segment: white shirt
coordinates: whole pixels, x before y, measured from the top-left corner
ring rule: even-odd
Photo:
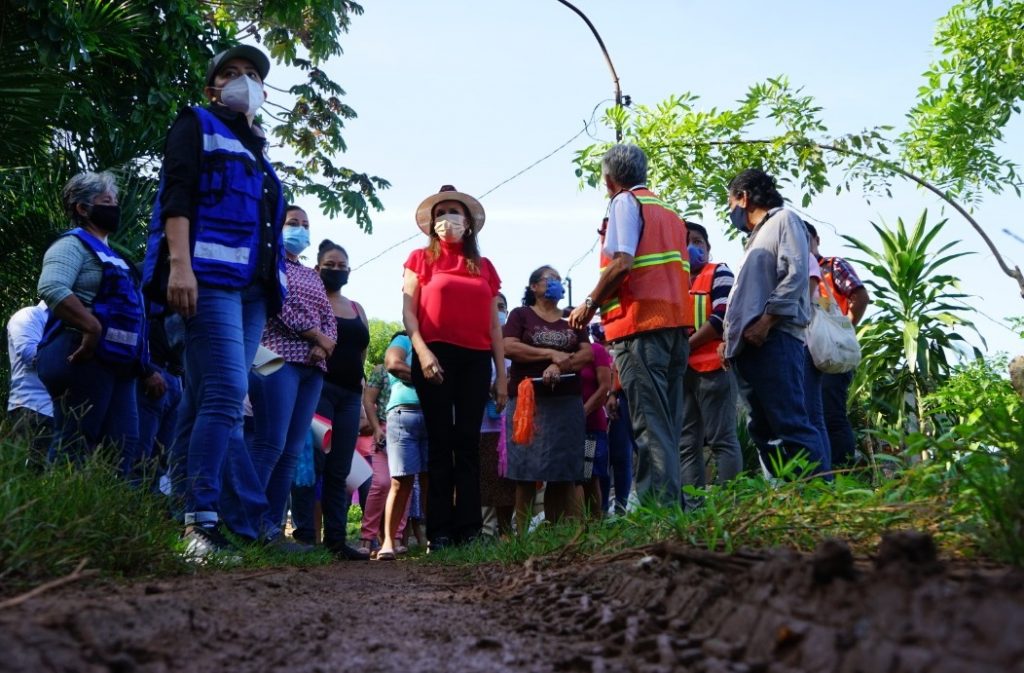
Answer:
[[[38,305],[21,309],[12,316],[7,326],[9,355],[11,366],[11,374],[8,411],[23,407],[31,409],[46,416],[53,417],[53,404],[48,392],[36,373],[36,358],[38,345],[42,338],[48,315],[45,303],[41,302]]]
[[[634,189],[645,187],[644,185],[636,185],[628,192],[622,192],[615,196],[609,204],[607,228],[603,248],[606,255],[611,257],[620,252],[635,256],[641,232],[641,219],[639,202],[631,192]]]

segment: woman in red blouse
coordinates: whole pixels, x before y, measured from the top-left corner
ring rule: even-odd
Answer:
[[[491,262],[480,255],[477,239],[486,215],[478,200],[447,185],[421,203],[416,212],[417,224],[429,238],[427,247],[413,251],[405,263],[403,287],[403,320],[413,347],[412,379],[421,403],[428,436],[427,533],[429,548],[434,550],[467,541],[478,535],[482,526],[479,472],[479,433],[491,382],[491,360],[498,373],[491,393],[500,411],[507,401],[507,380],[497,302],[500,280]]]
[[[286,270],[289,292],[280,313],[266,322],[261,341],[262,345],[284,358],[286,364],[271,375],[250,374],[249,394],[253,409],[254,437],[250,450],[254,467],[267,496],[269,507],[261,526],[261,535],[270,540],[281,539],[281,524],[300,451],[303,447],[322,389],[327,359],[333,352],[337,338],[337,328],[324,285],[316,271],[301,264],[298,257],[309,245],[309,218],[301,208],[290,206],[285,211],[283,239],[287,255]]]

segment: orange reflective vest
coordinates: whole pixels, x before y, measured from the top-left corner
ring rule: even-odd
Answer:
[[[695,278],[689,290],[693,303],[694,328],[698,329],[709,319],[712,309],[711,292],[715,270],[719,264],[713,263],[707,263]],[[719,346],[723,341],[720,337],[704,344],[691,352],[689,359],[689,366],[697,372],[711,372],[721,370],[724,366],[718,352]]]
[[[614,295],[606,299],[601,305],[601,317],[608,341],[613,341],[644,332],[660,329],[693,326],[692,302],[688,298],[689,280],[689,265],[685,225],[674,210],[647,189],[642,187],[630,190],[640,204],[641,232],[631,269]],[[606,217],[601,229],[601,272],[609,265],[611,260],[603,250],[607,221]]]
[[[837,288],[834,282],[833,274],[834,264],[836,257],[831,257],[827,258],[822,258],[820,264],[822,272],[822,279],[823,283],[828,283],[828,287],[831,291],[832,295],[835,299],[837,304],[843,315],[849,316],[849,302],[847,297],[838,292]],[[819,293],[823,298],[828,299],[828,292],[823,284],[819,284]]]

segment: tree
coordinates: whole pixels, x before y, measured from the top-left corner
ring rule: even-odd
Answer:
[[[970,200],[985,191],[1000,192],[1009,188],[1021,195],[1021,179],[1016,162],[998,155],[996,149],[1003,139],[1003,130],[1013,116],[1020,114],[1020,102],[1024,95],[1024,4],[1018,0],[962,0],[939,21],[934,42],[943,56],[924,73],[925,83],[919,91],[916,104],[908,115],[909,127],[900,138],[907,167],[954,194]]]
[[[396,332],[404,330],[402,323],[395,321],[387,321],[372,317],[369,321],[370,340],[367,350],[367,355],[364,369],[367,377],[374,367],[383,363],[386,350]]]
[[[345,150],[343,124],[356,113],[341,102],[344,92],[319,66],[341,52],[339,40],[363,7],[348,0],[243,0],[227,3],[204,0],[9,0],[0,16],[0,92],[6,101],[0,110],[0,231],[5,244],[0,250],[0,315],[5,319],[18,308],[34,301],[41,254],[68,224],[60,206],[60,189],[71,175],[84,170],[113,170],[119,174],[123,227],[112,242],[132,260],[142,257],[166,132],[182,107],[203,102],[206,67],[211,55],[244,39],[262,43],[276,62],[297,67],[307,80],[285,91],[271,89],[271,102],[261,113],[270,133],[300,158],[295,166],[276,161],[289,199],[299,194],[316,195],[324,212],[332,216],[342,212],[367,232],[372,230],[371,208],[381,209],[377,191],[388,186],[386,181],[338,164],[337,155]]]

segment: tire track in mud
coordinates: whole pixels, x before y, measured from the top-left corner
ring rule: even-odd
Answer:
[[[873,560],[855,561],[844,543],[826,540],[812,557],[785,550],[725,555],[668,544],[650,546],[626,558],[590,562],[585,565],[545,569],[542,560],[505,579],[491,594],[530,615],[535,630],[551,629],[561,637],[569,650],[556,661],[556,670],[723,673],[789,673],[793,671],[848,673],[991,673],[1024,670],[1024,574],[1020,570],[961,564],[946,569],[936,558],[934,543],[925,535],[898,532],[885,538]]]
[[[929,537],[906,533],[889,536],[872,559],[855,560],[843,544],[826,540],[813,557],[782,550],[725,555],[664,543],[603,558],[566,562],[560,557],[532,560],[518,567],[443,568],[415,562],[338,564],[325,567],[210,573],[172,579],[60,589],[0,613],[0,671],[309,671],[605,672],[790,673],[1024,672],[1024,571],[1004,568],[939,563]]]

